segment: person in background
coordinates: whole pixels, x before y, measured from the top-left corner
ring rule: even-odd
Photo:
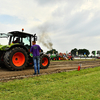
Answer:
[[[36,44],[36,41],[32,41],[32,45],[34,46],[31,46],[30,53],[34,54],[33,55],[34,69],[34,74],[32,75],[36,75],[37,73],[37,68],[38,70],[38,74],[40,74],[40,56],[39,52],[41,52],[41,50],[40,46]]]

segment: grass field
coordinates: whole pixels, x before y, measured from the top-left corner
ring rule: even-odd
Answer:
[[[0,85],[0,100],[100,100],[100,67],[97,67],[93,68],[85,69],[78,71],[74,71],[58,73],[47,75],[38,76],[26,79],[16,80],[11,81],[4,83],[1,82]]]

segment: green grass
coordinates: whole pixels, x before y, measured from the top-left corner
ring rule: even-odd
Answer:
[[[0,85],[0,100],[100,100],[100,67],[98,67],[94,68],[85,69],[78,71],[74,71],[58,73],[48,75],[44,75],[31,78],[18,80],[15,80],[4,83],[1,82]]]

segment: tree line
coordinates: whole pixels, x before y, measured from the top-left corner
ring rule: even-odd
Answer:
[[[90,53],[90,51],[87,49],[79,49],[75,48],[71,50],[71,53],[73,56],[84,55],[88,56]],[[46,54],[55,54],[59,52],[55,49],[53,49],[48,51],[47,50]],[[92,51],[91,53],[95,56],[96,54],[100,55],[100,51],[98,49],[97,53],[96,51]]]
[[[47,50],[46,54],[55,54],[59,52],[55,49],[53,49],[48,51]]]
[[[71,54],[75,56],[77,56],[77,54],[80,55],[84,55],[88,56],[90,53],[90,51],[86,49],[79,49],[79,50],[76,48],[75,48],[71,50]],[[100,50],[97,51],[93,51],[91,52],[95,57],[97,53],[100,57]]]
[[[71,53],[73,56],[84,55],[88,56],[90,54],[89,50],[85,49],[79,49],[75,48],[71,50]]]
[[[92,51],[92,54],[95,56],[97,53],[100,57],[100,51],[99,49],[96,53],[96,51]]]

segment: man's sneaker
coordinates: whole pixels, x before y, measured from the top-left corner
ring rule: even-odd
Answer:
[[[36,75],[36,73],[32,74],[35,75]]]

